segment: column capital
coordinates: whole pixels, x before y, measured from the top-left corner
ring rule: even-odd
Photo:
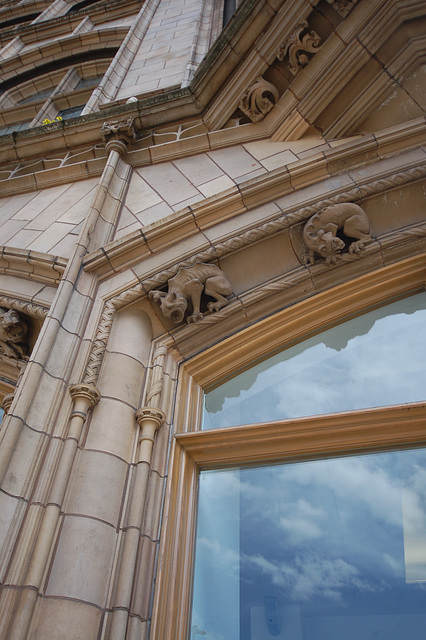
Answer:
[[[5,411],[6,416],[8,412],[15,396],[14,392],[5,396],[1,404],[1,408]]]
[[[136,419],[140,427],[143,428],[144,422],[148,420],[152,422],[156,423],[156,430],[162,425],[165,420],[165,413],[161,410],[157,408],[151,407],[141,407],[136,413]]]
[[[70,394],[74,402],[79,399],[83,399],[88,401],[88,408],[92,408],[96,404],[99,402],[100,397],[100,393],[97,388],[92,385],[83,383],[79,383],[72,385],[69,389]]]

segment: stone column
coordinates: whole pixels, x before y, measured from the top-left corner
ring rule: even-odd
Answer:
[[[56,603],[55,598],[40,599],[40,605],[37,609],[37,619],[29,629],[37,596],[44,592],[50,555],[56,548],[58,532],[63,520],[60,506],[71,482],[71,472],[85,415],[95,401],[96,391],[90,391],[91,385],[72,386],[74,412],[69,423],[65,412],[58,413],[71,379],[85,366],[81,354],[87,353],[87,338],[81,339],[91,313],[95,290],[98,284],[95,274],[86,274],[82,268],[82,261],[87,252],[102,246],[112,237],[131,174],[131,168],[124,160],[128,135],[121,136],[119,128],[106,140],[109,156],[84,222],[83,227],[58,288],[56,295],[20,382],[16,387],[12,413],[6,416],[1,429],[0,478],[4,484],[3,502],[7,502],[7,525],[3,529],[6,536],[1,544],[1,579],[7,586],[0,597],[0,637],[10,639],[24,638],[28,632],[33,634],[33,627],[40,626],[39,609],[44,616],[44,608]],[[133,406],[133,413],[138,405],[139,397]],[[56,611],[51,618],[58,618]]]
[[[139,450],[133,491],[130,508],[130,524],[126,533],[116,591],[115,604],[112,621],[108,636],[109,640],[122,640],[131,636],[126,632],[133,587],[133,582],[136,566],[140,535],[144,511],[147,486],[148,482],[152,452],[156,432],[165,420],[165,413],[156,407],[142,407],[136,413],[136,419],[139,426]]]
[[[38,593],[51,549],[65,493],[68,483],[83,425],[86,419],[88,411],[99,401],[100,395],[97,389],[91,385],[77,384],[70,387],[70,393],[74,404],[69,423],[68,433],[64,443],[56,473],[52,483],[52,487],[37,536],[37,540],[32,553],[21,593],[7,638],[11,640],[24,640],[27,635]]]

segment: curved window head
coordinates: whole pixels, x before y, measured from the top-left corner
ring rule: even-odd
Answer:
[[[424,381],[426,365],[426,293],[421,293],[370,312],[316,335],[258,364],[205,394],[205,403],[203,429],[207,429],[262,422],[411,402],[423,401],[426,397]]]

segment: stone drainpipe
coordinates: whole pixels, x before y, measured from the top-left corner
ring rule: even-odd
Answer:
[[[58,521],[83,426],[89,411],[100,399],[99,392],[94,385],[82,383],[73,385],[69,389],[73,401],[73,405],[66,437],[40,526],[35,545],[31,549],[31,540],[26,542],[26,547],[20,550],[21,554],[29,558],[28,566],[20,595],[10,620],[5,640],[25,640],[29,629],[53,542]],[[110,191],[118,181],[123,195],[128,183],[132,168],[123,161],[127,149],[126,145],[134,140],[133,118],[124,122],[116,121],[103,124],[101,131],[109,155],[84,226],[79,241],[74,260],[79,263],[72,266],[77,273],[84,254],[108,242],[111,238],[116,224],[121,198],[111,198]],[[17,441],[17,435],[15,431],[7,444],[13,448]]]

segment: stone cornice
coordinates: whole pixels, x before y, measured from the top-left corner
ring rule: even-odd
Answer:
[[[426,172],[425,164],[426,156],[422,149],[406,153],[406,145],[412,143],[414,147],[419,147],[424,137],[425,123],[422,119],[399,128],[394,127],[375,136],[368,135],[316,154],[275,170],[266,175],[248,181],[169,216],[166,221],[159,221],[91,253],[84,259],[85,271],[97,271],[101,279],[109,277],[115,272],[131,266],[136,262],[175,245],[177,237],[182,241],[214,225],[268,202],[273,201],[297,190],[300,194],[300,206],[309,209],[310,215],[323,206],[325,196],[303,196],[303,188],[337,176],[346,175],[347,179],[334,190],[327,193],[326,200],[332,202],[334,197],[338,200],[355,201],[367,196],[422,177]],[[293,205],[256,224],[260,228],[273,223],[274,219],[287,218],[284,226],[289,227],[288,215],[298,208]],[[360,165],[367,166],[374,163],[372,170],[355,182],[349,173]],[[217,256],[206,237],[198,251],[211,253],[209,260]],[[254,233],[256,226],[240,228],[234,235]],[[274,226],[265,231],[266,235],[278,232],[279,227]],[[398,153],[399,157],[387,163],[386,156]],[[229,239],[229,251],[236,249],[235,240]]]
[[[361,65],[360,52],[362,48],[364,63],[371,58],[385,35],[389,42],[402,22],[415,16],[419,10],[418,3],[393,0],[390,8],[381,0],[367,4],[360,2],[329,38],[308,67],[301,72],[262,122],[222,131],[221,127],[234,109],[249,84],[273,62],[275,44],[307,13],[307,4],[301,0],[292,3],[290,16],[286,0],[247,0],[240,7],[199,68],[190,85],[184,88],[174,87],[143,96],[137,103],[126,105],[124,99],[107,105],[99,111],[69,121],[19,132],[0,138],[0,156],[3,162],[18,162],[39,155],[41,147],[54,151],[99,143],[99,129],[107,118],[134,116],[136,131],[145,131],[189,118],[198,118],[205,124],[206,134],[167,144],[157,144],[148,148],[142,139],[130,148],[129,160],[135,167],[227,145],[270,136],[275,140],[298,139],[320,114],[335,108],[333,101],[337,91],[342,91]],[[383,66],[377,65],[377,75],[364,93],[350,107],[358,119],[365,116],[373,101],[385,91],[390,79]],[[353,118],[346,118],[347,108],[334,114],[333,135],[340,137],[348,134]],[[72,178],[79,179],[98,174],[102,169],[97,166],[75,168]],[[391,11],[393,18],[384,32],[379,20],[370,25],[372,12],[382,16],[385,9]],[[392,62],[392,73],[399,74],[410,62],[405,54]],[[12,188],[28,190],[35,187],[18,178],[15,187],[6,185],[7,193],[13,193]],[[45,184],[58,184],[67,179],[66,172],[58,172]],[[350,70],[348,78],[340,73],[343,57]],[[360,32],[364,40],[361,46],[354,38]],[[232,77],[232,86],[228,86],[228,77]],[[315,12],[315,2],[308,9]]]
[[[10,247],[0,247],[0,273],[17,277],[28,278],[53,286],[57,286],[64,272],[67,262],[65,259],[36,251],[21,249]]]
[[[4,30],[0,32],[0,44],[9,40],[19,35],[25,43],[35,42],[50,37],[58,37],[71,31],[79,24],[84,17],[90,13],[91,20],[95,25],[118,17],[122,18],[127,15],[131,15],[138,12],[144,0],[137,0],[123,3],[122,0],[111,0],[111,2],[105,2],[101,7],[92,5],[77,12],[69,14],[68,13],[46,21],[21,25],[18,25],[8,31]],[[12,17],[14,17],[18,14],[20,9],[23,14],[27,13],[31,10],[44,9],[48,6],[45,2],[35,3],[32,8],[25,4],[23,7],[14,7]]]

